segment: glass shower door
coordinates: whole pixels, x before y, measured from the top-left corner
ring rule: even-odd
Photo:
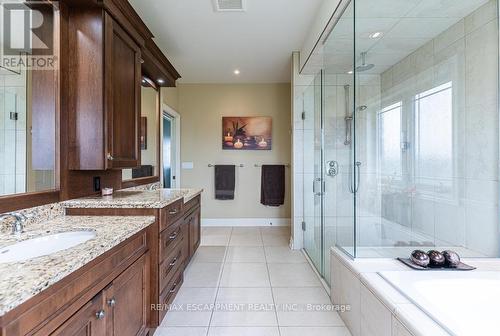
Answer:
[[[304,95],[304,105],[305,125],[310,125],[304,128],[304,171],[307,172],[304,176],[304,207],[304,247],[306,252],[320,274],[323,274],[323,227],[322,223],[323,213],[323,204],[324,184],[322,167],[323,157],[323,139],[322,104],[322,74],[321,72],[315,77],[314,81],[306,91]]]

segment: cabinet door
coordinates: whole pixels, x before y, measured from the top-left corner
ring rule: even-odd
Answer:
[[[86,304],[61,326],[50,335],[55,336],[106,336],[107,311],[104,308],[103,299],[103,295],[99,294]]]
[[[200,233],[201,229],[200,227],[201,221],[201,217],[200,219],[201,213],[200,208],[197,208],[190,217],[191,217],[190,222],[189,230],[190,230],[189,234],[190,242],[190,257],[194,254],[200,243]]]
[[[148,331],[147,327],[148,297],[149,293],[147,292],[149,277],[148,255],[146,253],[113,281],[111,286],[105,290],[106,306],[111,309],[112,323],[112,335],[119,336],[128,336],[145,335]]]
[[[141,53],[140,48],[122,27],[107,14],[105,15],[105,117],[107,128],[107,168],[132,168],[140,165],[140,123]]]

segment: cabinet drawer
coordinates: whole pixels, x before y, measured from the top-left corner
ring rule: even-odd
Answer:
[[[160,232],[166,229],[173,224],[179,219],[183,216],[183,199],[180,199],[175,202],[167,206],[161,210],[160,215]]]
[[[160,311],[159,322],[161,325],[161,322],[167,313],[167,309],[168,305],[172,303],[176,296],[182,284],[183,280],[183,272],[182,268],[175,273],[174,280],[171,281],[160,295],[160,302],[163,308]]]
[[[160,263],[164,261],[169,255],[175,247],[182,239],[182,228],[181,226],[182,220],[177,222],[173,225],[167,229],[160,233],[159,246],[159,257],[158,262]]]
[[[183,243],[178,243],[175,248],[172,252],[159,266],[159,284],[160,292],[162,292],[165,288],[173,279],[177,271],[182,268],[184,259],[183,250]]]

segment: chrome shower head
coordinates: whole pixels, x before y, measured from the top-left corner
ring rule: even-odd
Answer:
[[[367,64],[366,62],[366,58],[367,52],[362,52],[361,55],[362,60],[362,64],[356,67],[356,71],[361,72],[367,71],[373,68],[374,68],[375,65],[373,64]]]
[[[359,112],[360,111],[363,111],[367,109],[367,106],[366,105],[362,105],[357,108]]]

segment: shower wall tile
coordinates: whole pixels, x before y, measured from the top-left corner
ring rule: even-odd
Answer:
[[[498,98],[498,26],[496,1],[490,1],[465,19],[458,22],[381,75],[382,107],[401,100],[408,105],[416,94],[447,82],[453,82],[453,170],[451,174],[440,168],[439,160],[418,163],[422,167],[427,167],[427,180],[418,175],[415,192],[410,192],[412,202],[408,204],[404,201],[408,195],[404,190],[412,190],[412,186],[404,186],[388,177],[382,180],[383,185],[390,186],[393,190],[382,190],[382,233],[394,240],[399,233],[404,237],[406,224],[415,232],[414,239],[421,240],[435,237],[436,245],[463,246],[476,251],[478,255],[500,256],[497,207],[499,199],[498,190],[499,135]],[[404,209],[411,210],[411,215],[407,223],[403,218]]]
[[[391,88],[394,86],[393,79],[393,69],[391,68],[383,73],[382,72],[381,79],[381,91],[385,93],[386,92]]]
[[[313,191],[313,184],[314,174],[306,173],[303,176],[303,212],[304,216],[314,217],[315,206],[315,203]]]
[[[412,230],[427,235],[431,237],[435,237],[435,203],[433,199],[425,198],[418,196],[412,198]]]
[[[498,113],[498,109],[496,105],[490,105],[478,104],[480,105],[469,106],[466,110],[466,125],[465,132],[466,136],[465,157],[465,178],[471,178],[493,180],[498,180],[498,161],[499,131],[498,126],[499,120]]]
[[[465,19],[462,19],[457,23],[446,30],[446,31],[439,35],[433,40],[434,44],[434,53],[438,53],[444,49],[448,47],[465,36]]]
[[[412,78],[415,72],[416,59],[413,55],[409,55],[411,56],[407,57],[400,62],[393,66],[393,85],[397,85],[407,81]]]
[[[433,60],[435,51],[434,40],[430,41],[415,51],[411,57],[415,58],[414,59],[414,68],[417,72],[421,72],[433,66]]]
[[[444,243],[438,245],[457,246],[465,246],[466,242],[466,234],[465,230],[466,226],[466,217],[465,204],[463,199],[457,201],[457,203],[444,201],[436,203],[435,212],[435,236]]]
[[[499,210],[498,206],[494,206],[486,205],[483,203],[471,201],[466,201],[466,246],[470,249],[477,251],[487,256],[498,256],[500,253],[499,241],[500,233],[498,225],[490,225],[493,223],[498,223]]]
[[[356,223],[356,235],[357,247],[383,246],[383,233],[382,229],[381,218],[377,216],[367,217],[363,217],[357,216]]]
[[[497,4],[497,0],[490,0],[488,3],[479,8],[471,14],[465,18],[465,30],[467,34],[472,32],[477,29],[483,26],[487,23],[494,19],[498,17]]]
[[[466,80],[467,84],[466,97],[466,107],[482,104],[497,104],[498,82],[498,20],[493,20],[467,35],[465,40],[466,46]]]
[[[315,145],[314,130],[304,130],[303,137],[303,172],[310,174],[314,173],[315,169],[315,162],[314,157]]]
[[[354,213],[354,206],[353,195],[350,190],[351,180],[351,174],[347,173],[339,173],[336,178],[337,178],[337,192],[336,190],[337,199],[335,203],[336,209],[336,215],[340,217],[352,217]]]
[[[465,179],[465,196],[468,201],[472,201],[481,203],[485,205],[496,206],[499,198],[499,182],[490,180],[470,179]]]
[[[293,169],[294,173],[303,173],[304,171],[303,149],[304,145],[304,131],[300,129],[294,129],[293,132],[293,151],[292,155],[293,159]]]
[[[293,210],[294,216],[303,216],[304,212],[303,210],[304,194],[303,182],[304,178],[302,173],[296,173],[294,174],[293,197]]]
[[[337,191],[337,185],[338,181],[336,176],[334,177],[327,176],[325,180],[325,191],[324,202],[325,206],[324,210],[325,216],[331,217],[335,217],[337,215],[335,206],[333,206],[336,202],[338,198]]]

